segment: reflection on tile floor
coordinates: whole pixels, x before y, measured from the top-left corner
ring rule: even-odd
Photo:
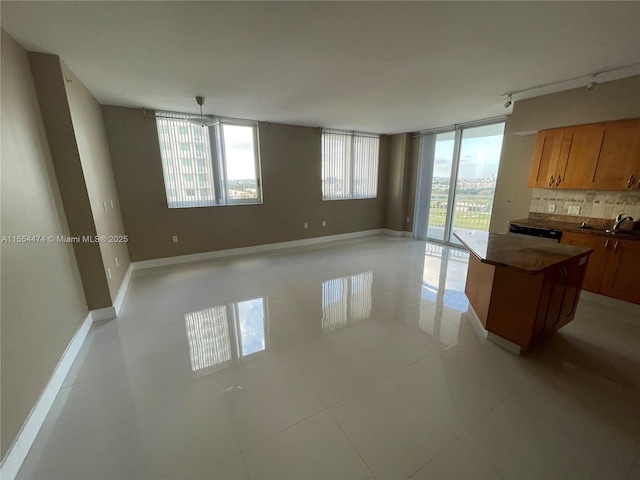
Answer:
[[[380,236],[311,248],[136,271],[120,319],[95,324],[18,476],[22,479],[299,478],[353,479],[358,478],[574,478],[623,479],[640,477],[640,309],[620,309],[581,300],[576,320],[530,353],[518,357],[478,337],[468,319],[464,287],[468,255],[463,251],[412,240]]]

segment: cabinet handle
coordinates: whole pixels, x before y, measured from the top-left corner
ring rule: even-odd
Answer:
[[[635,179],[633,174],[632,174],[629,179],[627,183],[627,187],[628,189],[632,188],[635,182]]]
[[[561,180],[561,176],[559,174],[556,179],[555,185],[556,185],[557,188],[560,184]]]
[[[604,247],[605,251],[607,250],[609,243],[610,239],[607,239],[605,242]]]
[[[616,240],[616,241],[614,245],[614,252],[617,252],[617,248],[618,248],[619,241]]]
[[[554,176],[552,175],[549,180],[549,182],[548,186],[551,187],[553,186],[554,182]]]

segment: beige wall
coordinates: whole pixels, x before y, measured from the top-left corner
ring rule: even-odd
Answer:
[[[102,114],[100,106],[92,95],[62,61],[62,73],[66,81],[64,83],[66,90],[76,143],[89,200],[91,212],[97,235],[102,237],[119,239],[125,234]],[[99,244],[103,268],[112,302],[114,301],[129,265],[129,256],[126,242],[114,241]]]
[[[70,230],[73,236],[118,237],[125,235],[107,141],[100,106],[84,86],[57,56],[32,52],[29,55],[37,92]],[[107,242],[81,242],[73,244],[89,308],[95,309],[112,306],[129,264],[127,243]]]
[[[93,220],[89,198],[77,145],[59,57],[31,52],[29,56],[38,99],[44,122],[48,140],[70,231],[72,236],[96,236],[97,232]],[[89,309],[94,309],[111,306],[111,300],[103,267],[99,244],[81,242],[73,244]]]
[[[389,168],[387,178],[387,198],[385,218],[385,227],[397,231],[404,231],[407,227],[406,217],[413,217],[413,212],[408,213],[409,175],[411,171],[410,160],[410,142],[409,134],[405,133],[390,136],[389,157]]]
[[[532,191],[527,185],[529,171],[535,144],[535,132],[545,129],[620,119],[640,117],[640,75],[600,84],[591,92],[584,87],[514,102],[513,114],[507,119],[490,231],[503,233],[507,231],[509,220],[527,217],[531,203]]]
[[[263,204],[176,209],[168,209],[166,201],[162,172],[162,166],[155,119],[143,116],[140,109],[104,106],[102,108],[126,232],[129,236],[129,253],[132,261],[136,261],[309,238],[379,228],[383,227],[386,201],[386,179],[389,147],[387,138],[382,136],[378,189],[378,198],[371,199],[323,202],[321,198],[321,130],[317,128],[272,124],[260,128],[260,154],[262,169]],[[179,243],[172,243],[173,234],[179,237]],[[310,225],[307,230],[303,226],[306,221]],[[327,222],[326,228],[321,225],[323,220]]]
[[[409,176],[407,189],[408,193],[407,204],[407,216],[411,219],[406,225],[406,231],[413,232],[416,194],[417,192],[417,183],[419,162],[420,142],[419,136],[410,136],[409,143]]]
[[[2,419],[1,452],[4,456],[35,403],[71,339],[88,313],[72,244],[47,242],[21,244],[1,243],[2,325],[1,348],[1,415]],[[1,44],[1,134],[2,138],[1,217],[1,232],[3,236],[22,235],[70,235],[54,170],[52,159],[36,94],[27,54],[9,35],[2,31]]]

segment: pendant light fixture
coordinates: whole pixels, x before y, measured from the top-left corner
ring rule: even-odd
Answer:
[[[218,123],[218,119],[211,118],[203,115],[202,108],[205,98],[202,96],[195,96],[196,101],[200,107],[200,117],[195,117],[187,118],[186,120],[191,123],[203,127],[209,127],[213,126]]]

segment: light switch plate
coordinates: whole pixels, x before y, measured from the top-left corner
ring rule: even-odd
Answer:
[[[550,213],[554,213],[556,208],[556,205],[554,204],[549,204],[547,208],[547,212]]]
[[[568,211],[569,215],[570,214],[578,215],[580,211],[580,206],[569,206]]]

